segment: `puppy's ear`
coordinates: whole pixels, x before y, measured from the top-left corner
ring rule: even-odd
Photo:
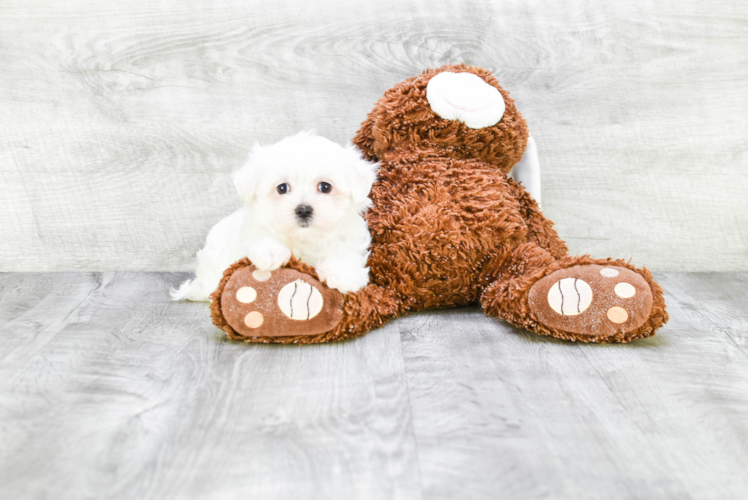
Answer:
[[[247,204],[253,203],[256,191],[256,185],[258,180],[257,155],[260,149],[260,145],[255,145],[245,165],[232,175],[234,185],[243,201]]]
[[[367,161],[363,158],[361,152],[353,146],[348,150],[354,155],[355,159],[352,163],[350,170],[350,187],[353,203],[368,203],[368,196],[371,190],[373,184],[376,180],[376,173],[380,164]]]

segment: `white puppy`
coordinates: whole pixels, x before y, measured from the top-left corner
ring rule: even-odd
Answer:
[[[206,301],[218,285],[225,269],[238,260],[246,256],[261,270],[275,270],[288,262],[292,255],[315,268],[318,275],[328,286],[344,293],[361,289],[369,280],[367,261],[371,236],[362,214],[372,204],[368,196],[376,176],[377,164],[366,162],[355,147],[344,148],[331,141],[308,132],[303,132],[268,147],[255,146],[246,165],[234,174],[233,181],[246,206],[217,223],[209,232],[204,248],[197,253],[196,278],[183,283],[178,290],[172,290],[171,295],[174,300],[184,299]]]

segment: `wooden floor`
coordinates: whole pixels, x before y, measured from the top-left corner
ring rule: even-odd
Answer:
[[[262,346],[230,342],[211,324],[205,303],[169,303],[166,290],[184,278],[183,274],[118,272],[104,273],[0,274],[0,498],[15,499],[192,499],[468,499],[605,498],[740,499],[748,496],[748,274],[657,274],[666,291],[671,320],[657,337],[627,345],[580,345],[538,337],[483,315],[479,309],[436,311],[400,319],[355,341],[319,346]]]

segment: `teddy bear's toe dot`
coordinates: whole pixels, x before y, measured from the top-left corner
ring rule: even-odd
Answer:
[[[251,287],[246,286],[240,288],[236,294],[237,301],[247,304],[252,302],[257,298],[257,293],[255,289]]]
[[[616,270],[611,268],[603,268],[600,272],[601,275],[605,277],[614,277],[618,276],[619,272],[619,271]]]
[[[590,305],[592,301],[593,293],[591,288],[585,281],[575,278],[564,278],[554,284],[550,289],[547,297],[549,306],[558,314],[570,316],[580,314],[586,310]]]
[[[619,324],[625,323],[628,319],[628,314],[626,310],[618,306],[610,307],[607,312],[607,316],[610,321],[614,323]]]
[[[260,327],[264,321],[263,315],[260,312],[254,311],[247,314],[244,319],[244,323],[250,328],[254,329]]]
[[[321,311],[324,304],[324,300],[321,294],[317,289],[301,279],[299,279],[284,286],[279,293],[278,298],[278,305],[282,312],[289,318],[295,320],[308,320],[314,318]]]
[[[254,270],[252,274],[253,278],[258,281],[262,282],[266,281],[271,277],[271,273],[270,271],[260,270]]]
[[[633,297],[636,293],[635,287],[630,284],[625,282],[621,282],[616,285],[614,289],[615,293],[620,297],[625,298],[629,298]]]

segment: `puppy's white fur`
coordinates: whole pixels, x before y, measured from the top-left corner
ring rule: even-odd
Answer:
[[[209,232],[204,248],[197,253],[196,279],[187,281],[170,293],[174,300],[184,299],[206,301],[219,284],[223,271],[236,261],[246,256],[261,270],[274,270],[287,263],[292,255],[315,268],[322,281],[341,292],[357,291],[369,282],[369,270],[366,266],[371,236],[362,214],[372,204],[368,196],[376,176],[377,164],[365,161],[355,147],[344,148],[311,132],[303,132],[268,147],[255,146],[246,165],[234,174],[233,180],[245,206],[217,223]],[[312,207],[313,215],[306,221],[299,218],[295,211],[301,205]],[[320,185],[324,182],[333,186],[328,194],[321,192]],[[288,193],[280,194],[277,187],[282,184],[288,185]]]

